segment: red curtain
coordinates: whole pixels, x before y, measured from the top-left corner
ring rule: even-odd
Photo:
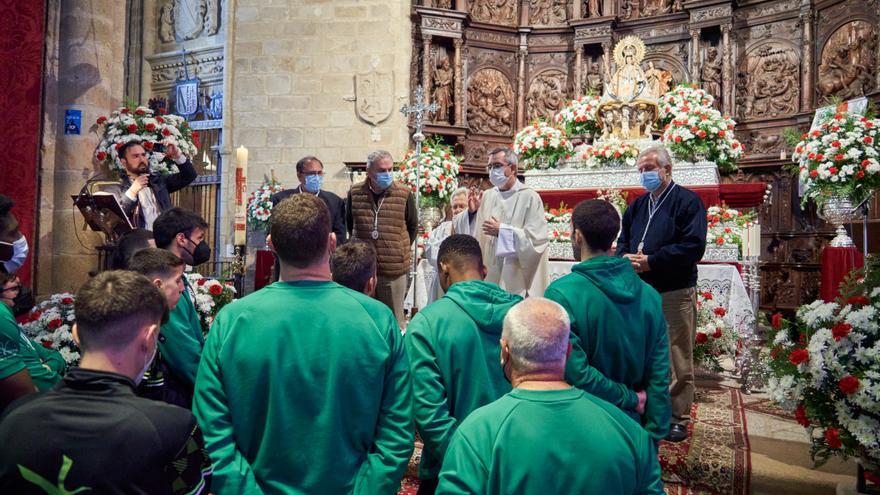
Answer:
[[[828,246],[823,249],[821,257],[821,270],[820,293],[821,298],[826,302],[831,302],[838,297],[840,293],[839,288],[840,284],[849,273],[853,270],[864,266],[864,255],[854,247],[842,248]]]
[[[3,130],[3,136],[0,140],[0,193],[9,196],[15,203],[13,210],[20,224],[21,231],[28,239],[31,249],[25,265],[17,272],[24,283],[30,285],[34,255],[36,251],[35,229],[38,195],[38,172],[42,114],[41,110],[42,70],[45,27],[45,3],[41,1],[0,0],[0,49],[0,126]]]

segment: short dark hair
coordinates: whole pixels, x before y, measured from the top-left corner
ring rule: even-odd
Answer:
[[[583,201],[576,206],[572,215],[572,226],[580,232],[589,249],[593,251],[608,251],[615,240],[620,229],[620,216],[612,204],[603,200],[594,199]]]
[[[6,236],[12,233],[18,226],[17,220],[11,211],[14,205],[12,199],[4,195],[0,195],[0,236]]]
[[[127,152],[131,147],[136,146],[141,146],[143,149],[143,142],[139,140],[134,139],[126,142],[120,146],[117,152],[119,158],[127,158]]]
[[[354,239],[337,248],[331,256],[330,264],[333,281],[351,289],[362,292],[370,278],[376,274],[377,261],[375,248],[370,243]]]
[[[85,351],[96,348],[122,348],[129,344],[136,333],[143,325],[166,323],[168,316],[168,305],[162,292],[143,275],[129,271],[116,270],[102,272],[86,281],[77,291],[74,312],[81,346]]]
[[[438,267],[440,263],[451,265],[458,270],[465,270],[470,264],[470,268],[481,269],[483,266],[483,261],[481,249],[478,241],[473,236],[462,234],[455,234],[448,237],[441,243],[438,253]]]
[[[307,163],[312,162],[317,162],[323,170],[323,163],[317,157],[309,155],[302,158],[296,163],[296,170],[297,174],[302,174],[304,168]]]
[[[164,249],[154,248],[149,248],[139,251],[132,256],[128,263],[128,269],[141,274],[149,278],[159,277],[164,278],[170,277],[175,273],[175,269],[184,265],[184,261],[170,251]]]
[[[153,238],[153,232],[146,229],[137,229],[121,234],[113,257],[112,264],[112,269],[127,269],[129,260],[138,252],[145,249],[150,248],[149,240]]]
[[[517,156],[513,150],[509,147],[505,146],[501,146],[493,149],[489,152],[488,156],[490,157],[498,153],[504,153],[504,158],[507,165],[516,167],[518,162]]]
[[[321,257],[327,249],[328,237],[331,230],[330,215],[326,204],[320,199],[310,194],[296,194],[280,203],[274,207],[269,221],[271,239],[276,253],[283,262],[298,268],[307,267]]]
[[[2,264],[0,264],[0,289],[4,285],[10,281],[15,279],[16,275],[13,273],[7,273]]]
[[[153,224],[153,235],[157,247],[167,249],[171,244],[177,234],[182,233],[187,236],[196,228],[207,230],[208,224],[203,218],[194,212],[180,207],[175,207],[161,213],[156,219]]]

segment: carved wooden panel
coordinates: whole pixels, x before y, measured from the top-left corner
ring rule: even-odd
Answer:
[[[531,80],[526,98],[527,108],[527,115],[529,120],[539,119],[550,121],[553,117],[566,103],[568,91],[568,80],[567,71],[556,69],[548,69],[539,73]]]
[[[820,54],[817,83],[817,91],[821,97],[835,97],[846,99],[872,92],[876,86],[877,50],[877,34],[875,25],[863,20],[855,20],[844,24],[833,31],[823,45]]]
[[[470,130],[482,134],[509,135],[514,132],[514,92],[512,84],[506,75],[496,68],[484,68],[474,73],[470,79],[468,85],[467,117]]]
[[[516,25],[518,14],[518,6],[519,2],[516,0],[473,0],[470,2],[471,8],[471,15],[474,20],[487,23],[503,25]]]
[[[566,0],[529,0],[529,21],[532,26],[555,26],[566,25],[566,21],[571,17],[571,4]]]
[[[797,113],[799,109],[800,85],[800,58],[798,49],[789,42],[773,39],[756,44],[741,58],[737,74],[737,105],[738,117],[742,119],[754,119],[785,116]]]

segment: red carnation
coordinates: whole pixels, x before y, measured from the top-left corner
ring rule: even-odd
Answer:
[[[702,297],[707,300],[712,300],[713,298],[712,292],[706,291],[702,293]]]
[[[843,161],[845,157],[844,156],[843,154],[839,154],[839,153],[834,156],[835,161]]]
[[[812,178],[816,178],[818,175],[818,170],[816,169],[812,169],[809,174]]]
[[[138,127],[136,124],[130,124],[127,126],[127,130],[132,133],[137,131]]]
[[[720,246],[724,244],[725,241],[724,240],[723,236],[718,236],[716,239],[716,244]]]
[[[792,364],[797,365],[807,362],[809,358],[809,352],[805,349],[796,349],[791,352],[789,356],[789,360]]]
[[[676,136],[675,138],[675,142],[677,142],[677,143],[682,141],[682,140],[681,136]]]
[[[162,135],[166,137],[170,135],[172,133],[166,128],[165,127],[162,131]]]
[[[139,108],[135,111],[136,116],[137,115],[144,115],[145,113],[145,111]]]
[[[154,143],[151,141],[145,141],[144,143],[143,141],[143,146],[146,150],[151,151],[154,147]]]
[[[48,327],[53,330],[58,328],[62,325],[63,321],[59,318],[56,318],[48,322]]]
[[[216,296],[218,296],[222,294],[223,290],[223,288],[219,285],[212,285],[209,289],[210,294]]]
[[[43,314],[39,311],[34,311],[30,316],[31,321],[37,321],[42,315]]]
[[[720,327],[716,327],[716,328],[713,334],[713,338],[718,339],[722,337],[723,333],[722,334],[722,330]]]
[[[814,130],[813,129],[812,134],[814,137],[818,137],[822,134],[821,133],[819,130]]]
[[[159,116],[158,116],[154,119],[158,122],[161,123],[165,123],[165,119],[163,117]]]
[[[74,299],[70,297],[66,297],[61,300],[62,304],[64,304],[68,305],[73,304],[74,300]]]
[[[865,144],[870,144],[873,142],[873,138],[870,136],[865,136],[863,141],[864,141]]]
[[[96,154],[96,158],[100,161],[106,160],[107,154],[108,153],[101,151]]]
[[[867,159],[866,159],[861,162],[861,166],[864,168],[866,168],[870,165],[870,161]]]
[[[847,375],[838,382],[838,388],[846,395],[850,395],[854,394],[858,391],[860,383],[858,378],[851,375]]]
[[[691,128],[691,132],[696,133],[698,132],[698,127],[694,126],[692,127]]]
[[[101,117],[100,115],[96,122],[100,125],[107,121],[108,119],[107,117],[102,115]]]
[[[115,146],[115,148],[117,151],[122,147],[123,143],[116,143]]]
[[[842,447],[842,443],[839,437],[839,430],[835,428],[828,428],[825,432],[825,438],[826,442],[830,448],[835,449],[839,449]]]
[[[832,166],[832,167],[829,168],[829,173],[833,175],[837,173],[838,171],[838,169],[837,168]]]
[[[802,426],[806,428],[810,426],[810,422],[807,417],[805,409],[803,405],[799,405],[795,411],[795,417],[797,422]]]
[[[120,111],[120,113],[125,114],[129,113],[129,108],[125,107],[123,107]]]
[[[724,130],[719,130],[718,135],[720,137],[725,137],[726,133]]]
[[[832,334],[835,341],[839,341],[843,338],[848,336],[852,330],[852,326],[847,323],[840,322],[833,325],[832,330]]]
[[[198,286],[204,286],[207,281],[206,279],[199,279],[197,283]]]
[[[720,317],[724,317],[726,314],[726,310],[722,307],[717,307],[713,309],[714,314],[715,314]]]
[[[708,342],[708,338],[707,334],[700,332],[699,331],[696,335],[696,343],[701,344]]]
[[[864,178],[865,174],[863,170],[862,172],[861,170],[856,173],[856,177],[857,179],[861,179]]]
[[[782,322],[782,314],[780,313],[776,313],[772,315],[771,320],[771,325],[775,330],[779,330],[781,328]]]
[[[47,340],[42,340],[41,343],[42,346],[47,349],[52,349],[53,344],[52,343],[51,341]]]
[[[850,297],[847,301],[847,304],[856,305],[866,305],[870,304],[870,300],[867,297],[863,296],[852,296],[854,297]]]
[[[144,126],[147,131],[151,131],[155,130],[156,126],[156,125],[152,123],[148,123]]]

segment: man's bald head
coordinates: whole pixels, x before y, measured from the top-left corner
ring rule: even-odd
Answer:
[[[511,365],[514,372],[519,374],[560,370],[564,368],[569,346],[570,318],[564,308],[557,303],[545,298],[531,297],[517,304],[507,313],[503,325],[502,337],[509,349]]]

